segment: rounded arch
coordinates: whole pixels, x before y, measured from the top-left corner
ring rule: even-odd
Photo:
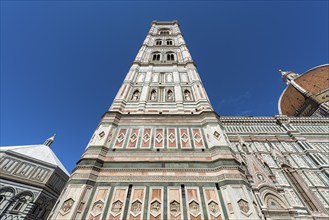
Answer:
[[[15,195],[15,189],[13,187],[5,186],[7,187],[0,188],[0,195],[8,193],[12,193],[10,194]]]
[[[174,43],[173,39],[169,39],[171,38],[167,39],[166,40],[166,45],[170,46],[173,45],[173,41]]]
[[[161,59],[161,52],[158,51],[154,51],[151,55],[151,60],[154,61],[160,61]]]
[[[14,197],[14,200],[25,200],[27,202],[32,202],[34,200],[34,196],[32,192],[28,191],[24,191],[19,193]]]
[[[154,45],[161,46],[163,41],[162,39],[158,38],[159,39],[155,39],[154,44]]]
[[[175,61],[175,53],[171,51],[167,51],[169,52],[166,52],[166,60],[169,61]]]

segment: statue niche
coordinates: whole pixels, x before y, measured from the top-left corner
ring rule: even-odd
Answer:
[[[169,101],[173,101],[173,94],[172,90],[169,89],[167,93],[167,100]]]
[[[150,99],[151,101],[155,101],[157,98],[157,93],[155,89],[153,89],[150,94]]]
[[[139,90],[135,90],[132,96],[131,100],[134,101],[138,101],[139,99],[140,94]]]
[[[192,100],[191,93],[188,89],[185,89],[184,92],[184,100],[187,101],[191,101]]]

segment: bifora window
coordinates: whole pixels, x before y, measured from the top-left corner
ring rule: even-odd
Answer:
[[[162,45],[162,41],[160,40],[156,40],[156,45]]]
[[[174,58],[174,54],[170,53],[171,54],[167,54],[167,60],[170,61],[174,61],[175,59]]]
[[[167,40],[166,43],[168,45],[173,45],[173,41],[171,40]]]
[[[154,53],[156,54],[153,54],[152,60],[155,61],[159,61],[160,59],[160,54],[158,53]]]

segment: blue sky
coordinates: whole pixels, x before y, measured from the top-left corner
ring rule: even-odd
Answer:
[[[212,104],[217,113],[224,116],[248,115],[259,116],[270,116],[278,114],[277,102],[285,86],[277,69],[291,70],[301,74],[311,68],[328,62],[328,1],[166,1],[13,1],[1,1],[1,146],[14,145],[39,144],[54,133],[58,133],[52,148],[69,172],[74,168],[99,122],[101,116],[110,106],[149,29],[152,20],[178,20],[183,34]]]

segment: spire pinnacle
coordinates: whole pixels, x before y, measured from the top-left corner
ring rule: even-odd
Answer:
[[[43,145],[50,147],[51,145],[54,141],[54,139],[56,135],[56,132],[54,135],[46,140]]]

